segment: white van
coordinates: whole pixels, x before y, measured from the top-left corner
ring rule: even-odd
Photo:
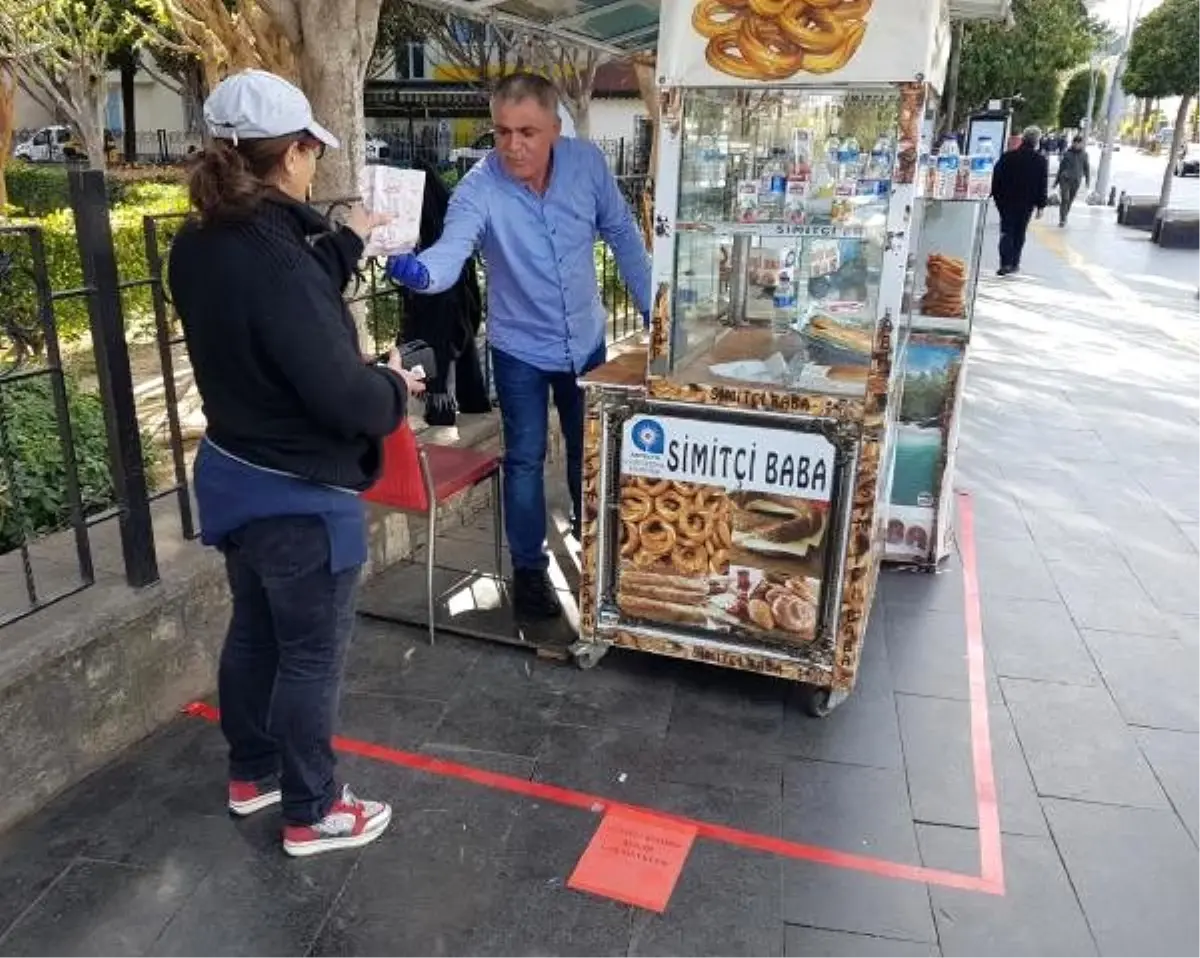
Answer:
[[[67,126],[48,126],[37,130],[33,136],[20,143],[14,150],[14,158],[34,162],[61,162],[67,158],[67,148],[73,138],[72,130]]]

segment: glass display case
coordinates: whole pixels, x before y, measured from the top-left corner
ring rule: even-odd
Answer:
[[[958,427],[988,204],[986,198],[924,196],[918,199],[914,208],[914,238],[909,259],[909,281],[905,299],[902,343],[897,353],[900,400],[896,422],[885,535],[884,559],[933,569],[949,554],[953,511],[953,476]],[[932,158],[927,167],[936,168]]]
[[[664,277],[673,291],[671,343],[657,370],[671,380],[693,383],[770,386],[781,390],[860,397],[865,393],[880,304],[879,295],[898,138],[899,92],[894,88],[877,91],[846,91],[694,89],[683,90],[673,253]]]

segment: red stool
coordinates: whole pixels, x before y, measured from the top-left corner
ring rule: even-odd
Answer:
[[[436,605],[434,591],[436,524],[438,507],[459,494],[470,490],[485,480],[491,480],[494,525],[495,572],[498,582],[502,577],[502,508],[500,474],[501,456],[470,449],[419,443],[406,420],[383,442],[383,472],[378,481],[363,495],[363,499],[399,512],[426,516],[428,533],[427,556],[427,586],[429,643],[434,644]]]

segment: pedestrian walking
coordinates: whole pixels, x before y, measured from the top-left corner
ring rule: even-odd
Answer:
[[[189,189],[194,214],[171,245],[169,281],[208,422],[193,468],[203,541],[223,551],[232,600],[232,615],[219,666],[221,725],[229,746],[228,809],[240,817],[282,803],[284,851],[296,857],[363,845],[379,837],[391,819],[386,803],[362,800],[336,783],[332,739],[344,661],[352,629],[359,571],[367,556],[365,512],[357,493],[369,488],[382,470],[381,442],[405,417],[407,395],[423,388],[393,352],[385,366],[365,363],[343,294],[371,231],[383,221],[357,206],[337,230],[305,202],[321,155],[339,141],[315,121],[302,91],[276,75],[251,69],[220,82],[203,107],[213,139],[192,162]]]
[[[1071,207],[1083,183],[1090,187],[1090,164],[1082,135],[1076,135],[1060,160],[1054,183],[1060,193],[1059,226],[1065,228]]]
[[[583,398],[576,379],[605,360],[607,313],[598,293],[593,252],[597,236],[610,245],[622,276],[645,320],[650,306],[650,264],[640,230],[601,152],[589,142],[561,136],[557,91],[547,79],[532,74],[512,74],[499,81],[490,104],[497,146],[460,181],[450,202],[441,239],[419,255],[407,254],[389,262],[391,278],[413,290],[432,294],[446,289],[458,279],[465,261],[479,249],[487,271],[487,330],[503,427],[505,528],[514,570],[513,593],[516,615],[526,619],[553,619],[562,613],[547,571],[544,471],[548,437],[548,404],[552,393],[565,443],[574,535],[580,537],[583,422]]]
[[[999,244],[1000,264],[998,275],[1005,276],[1019,271],[1022,252],[1029,223],[1035,212],[1039,218],[1048,202],[1049,167],[1047,159],[1039,150],[1040,130],[1035,125],[1024,129],[1020,146],[1003,154],[993,170],[992,197],[1000,216],[1000,239]]]

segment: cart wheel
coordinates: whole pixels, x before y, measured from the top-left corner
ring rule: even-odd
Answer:
[[[802,709],[809,717],[819,718],[825,718],[848,697],[848,693],[814,685],[803,685],[800,687],[799,702]]]
[[[579,642],[570,648],[577,667],[582,670],[589,670],[597,665],[608,651],[608,646],[601,643]]]

